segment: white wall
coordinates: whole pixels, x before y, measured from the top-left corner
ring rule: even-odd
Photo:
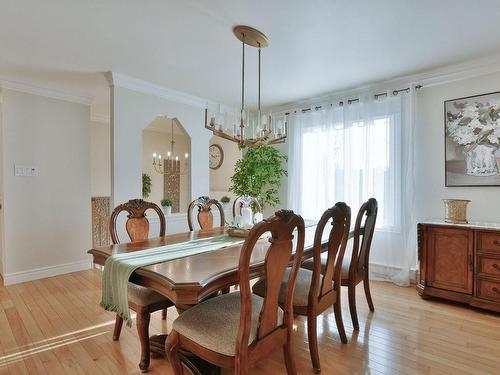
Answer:
[[[415,188],[416,198],[416,217],[419,221],[431,218],[444,218],[444,206],[441,199],[448,198],[462,198],[471,200],[468,209],[469,220],[480,221],[491,221],[500,222],[500,187],[445,187],[444,113],[444,101],[462,97],[492,92],[500,90],[500,73],[497,73],[422,89],[418,92],[416,138],[416,184]]]
[[[210,197],[218,199],[225,195],[229,196],[232,199],[237,198],[228,190],[231,184],[231,178],[234,173],[234,168],[237,160],[241,158],[241,152],[238,147],[237,143],[219,137],[213,136],[210,140],[210,145],[217,144],[222,147],[224,154],[224,161],[220,168],[214,170],[210,169]]]
[[[171,118],[177,118],[191,138],[191,155],[190,159],[191,181],[191,200],[202,195],[208,195],[209,191],[208,152],[210,133],[204,127],[204,110],[199,107],[175,102],[166,98],[140,92],[114,85],[111,90],[112,94],[112,189],[112,198],[115,205],[142,196],[142,130],[158,116],[165,115]],[[187,229],[187,218],[184,226],[166,227],[169,234]]]
[[[90,137],[89,124],[90,110],[89,106],[8,90],[2,92],[3,100],[3,157],[4,202],[5,270],[4,279],[6,284],[18,282],[86,268],[90,267],[90,258],[86,253],[91,246],[90,163]],[[39,175],[35,177],[14,177],[14,164],[37,166]]]
[[[90,152],[91,174],[91,194],[93,197],[102,196],[111,196],[111,172],[110,149],[110,124],[92,121],[90,123]]]

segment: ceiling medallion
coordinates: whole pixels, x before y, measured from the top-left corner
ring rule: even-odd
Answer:
[[[249,26],[237,26],[232,29],[234,34],[242,43],[241,96],[241,108],[237,111],[221,111],[220,104],[216,110],[209,110],[208,105],[205,111],[205,128],[209,129],[215,135],[238,143],[242,145],[271,144],[283,143],[287,135],[287,119],[285,114],[278,115],[269,113],[264,113],[261,109],[261,49],[267,47],[269,44],[267,37],[261,32]],[[245,109],[245,45],[258,48],[258,104],[256,112]]]

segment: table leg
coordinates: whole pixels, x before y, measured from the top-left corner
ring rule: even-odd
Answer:
[[[183,351],[180,353],[183,364],[191,375],[220,375],[221,373],[220,368],[195,356],[189,352]],[[151,356],[154,358],[165,357],[165,342],[168,336],[169,335],[164,334],[160,335],[155,335],[150,337],[150,346]]]

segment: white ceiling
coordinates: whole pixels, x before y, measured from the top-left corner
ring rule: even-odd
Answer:
[[[240,45],[231,32],[235,24],[246,24],[262,30],[270,38],[270,47],[263,51],[263,101],[267,106],[280,104],[345,88],[423,71],[500,52],[500,0],[387,0],[383,1],[285,0],[213,0],[209,1],[135,0],[0,0],[0,78],[32,83],[69,93],[95,97],[94,112],[107,113],[107,84],[101,72],[115,71],[187,93],[232,105],[238,104],[240,92]],[[251,50],[247,74],[249,79],[256,78],[256,52]],[[255,83],[246,94],[250,97],[256,93]]]

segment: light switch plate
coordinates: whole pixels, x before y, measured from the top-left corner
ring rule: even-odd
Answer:
[[[25,168],[24,166],[16,165],[15,166],[15,176],[25,176]]]
[[[32,166],[27,166],[25,169],[25,175],[28,177],[34,177],[38,175],[38,171],[36,167]]]
[[[35,166],[31,166],[15,165],[15,176],[24,177],[34,177],[38,176],[38,168]]]

